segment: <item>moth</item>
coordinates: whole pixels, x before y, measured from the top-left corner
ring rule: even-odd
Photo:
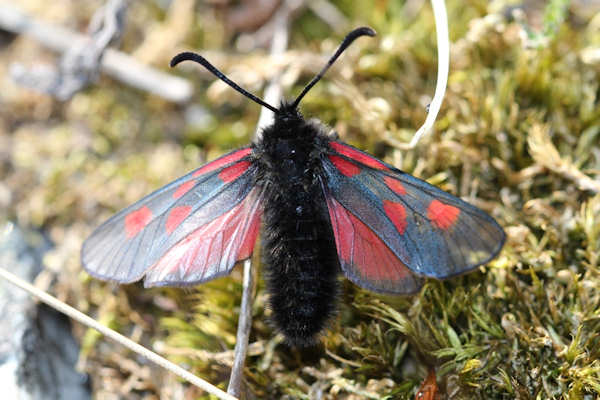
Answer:
[[[268,104],[237,85],[200,55],[187,52],[175,56],[171,62],[172,67],[183,61],[196,61],[240,93],[273,112],[274,120],[254,143],[229,153],[187,174],[119,212],[96,229],[82,246],[82,263],[93,277],[128,284],[143,279],[145,287],[194,285],[229,274],[236,263],[250,257],[262,226],[265,277],[273,321],[290,345],[301,347],[315,344],[335,310],[340,272],[356,285],[375,292],[389,294],[412,294],[420,289],[424,277],[445,279],[470,271],[494,258],[502,248],[505,238],[503,230],[493,218],[474,206],[337,139],[318,121],[306,120],[297,108],[301,100],[349,45],[358,37],[376,35],[370,27],[360,27],[349,33],[323,68],[293,101],[283,101],[278,108]]]

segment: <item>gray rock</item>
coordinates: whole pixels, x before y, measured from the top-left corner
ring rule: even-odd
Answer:
[[[87,375],[78,373],[74,368],[78,356],[79,346],[71,334],[70,323],[68,318],[44,305],[37,305],[29,294],[7,282],[0,280],[0,384],[3,399],[67,399],[86,399],[91,398]],[[40,270],[42,256],[50,247],[50,243],[39,234],[33,233],[26,233],[11,223],[0,224],[0,266],[8,270],[31,283]]]

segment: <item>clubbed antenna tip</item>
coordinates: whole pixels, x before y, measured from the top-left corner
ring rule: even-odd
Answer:
[[[183,61],[193,61],[200,64],[217,77],[226,83],[234,89],[245,96],[276,113],[278,112],[278,109],[265,102],[261,99],[242,88],[239,85],[232,81],[203,57],[198,54],[190,52],[184,52],[176,55],[170,62],[170,66],[174,67]]]
[[[323,68],[311,81],[303,90],[293,103],[293,107],[297,107],[302,99],[315,84],[322,78],[325,73],[337,59],[345,50],[351,44],[360,36],[368,36],[372,37],[376,35],[376,33],[372,28],[368,27],[361,27],[353,30],[345,37],[335,53],[334,54]]]
[[[240,93],[277,114],[280,111],[256,96],[250,93],[231,80],[209,62],[205,58],[198,54],[190,52],[184,52],[174,56],[170,63],[170,67],[174,67],[183,61],[193,61],[200,64],[213,74],[218,78]],[[375,36],[376,32],[372,29],[368,27],[360,27],[350,32],[344,39],[334,54],[320,72],[316,75],[295,100],[291,107],[296,108],[302,99],[308,92],[322,77],[331,66],[350,44],[360,36]]]

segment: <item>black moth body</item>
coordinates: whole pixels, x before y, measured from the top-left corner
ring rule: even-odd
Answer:
[[[264,269],[273,322],[292,346],[312,346],[334,311],[338,285],[337,277],[339,268],[334,238],[324,195],[321,169],[322,159],[326,154],[327,144],[332,138],[327,138],[323,128],[315,122],[307,122],[296,108],[289,104],[282,104],[273,124],[263,130],[262,137],[254,146],[259,167],[257,185],[263,188],[265,194],[263,222]]]
[[[492,217],[468,203],[338,140],[318,122],[305,120],[297,108],[301,100],[346,48],[359,36],[375,36],[373,29],[362,27],[350,32],[322,70],[292,102],[283,102],[277,109],[238,86],[197,53],[181,53],[172,59],[171,67],[183,61],[196,61],[236,90],[274,113],[274,122],[262,131],[262,136],[253,144],[231,152],[181,177],[116,214],[95,230],[82,246],[82,262],[86,270],[97,278],[127,283],[144,279],[145,286],[175,286],[194,285],[229,274],[237,262],[251,257],[261,226],[263,226],[264,270],[273,322],[291,346],[302,347],[314,345],[335,311],[339,272],[360,287],[383,294],[414,294],[420,289],[424,277],[444,279],[468,272],[496,257],[505,241],[504,231]]]

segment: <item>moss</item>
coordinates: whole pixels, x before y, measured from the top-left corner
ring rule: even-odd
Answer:
[[[334,2],[353,26],[369,23],[380,33],[377,39],[361,39],[303,102],[303,112],[331,124],[345,140],[474,203],[492,214],[506,229],[509,238],[500,257],[471,274],[442,282],[429,280],[417,296],[402,298],[376,296],[346,283],[339,314],[314,357],[286,348],[269,324],[262,281],[257,288],[250,353],[246,369],[248,391],[258,398],[312,398],[321,392],[324,398],[412,398],[431,367],[436,369],[441,392],[458,399],[589,399],[600,396],[600,187],[600,121],[598,64],[584,59],[582,51],[599,45],[588,6],[553,0],[545,7],[525,7],[523,18],[512,19],[508,2],[448,1],[450,33],[453,44],[448,91],[434,132],[411,152],[398,150],[424,120],[435,84],[436,60],[434,25],[428,4],[414,11],[407,4],[394,1],[350,2]],[[43,230],[57,244],[45,262],[56,274],[55,293],[186,366],[192,371],[223,387],[227,382],[240,299],[240,272],[194,289],[145,290],[138,285],[114,288],[81,274],[78,257],[81,242],[99,222],[141,196],[234,147],[242,145],[252,135],[259,111],[255,104],[211,86],[212,79],[195,71],[178,71],[197,84],[200,121],[181,109],[106,78],[65,104],[14,87],[3,90],[0,131],[0,216]],[[189,391],[188,397],[208,398],[159,371],[138,376],[125,360],[145,364],[122,349],[76,327],[86,350],[82,363],[99,394],[133,379],[132,393],[166,395],[176,388]],[[266,57],[257,64],[256,54],[236,54],[236,33],[227,31],[215,10],[198,4],[199,25],[191,27],[187,43],[173,43],[173,50],[208,43],[224,72],[241,65],[252,65],[255,92],[280,62]],[[287,64],[302,71],[297,78],[287,80],[286,94],[298,93],[312,73],[310,53],[333,47],[339,38],[313,11],[303,11],[294,24]],[[165,13],[155,5],[136,4],[123,39],[132,52],[153,19],[160,24]],[[20,37],[0,52],[4,61],[38,58]],[[73,8],[62,5],[75,24],[85,24]],[[53,13],[40,2],[39,14]]]

